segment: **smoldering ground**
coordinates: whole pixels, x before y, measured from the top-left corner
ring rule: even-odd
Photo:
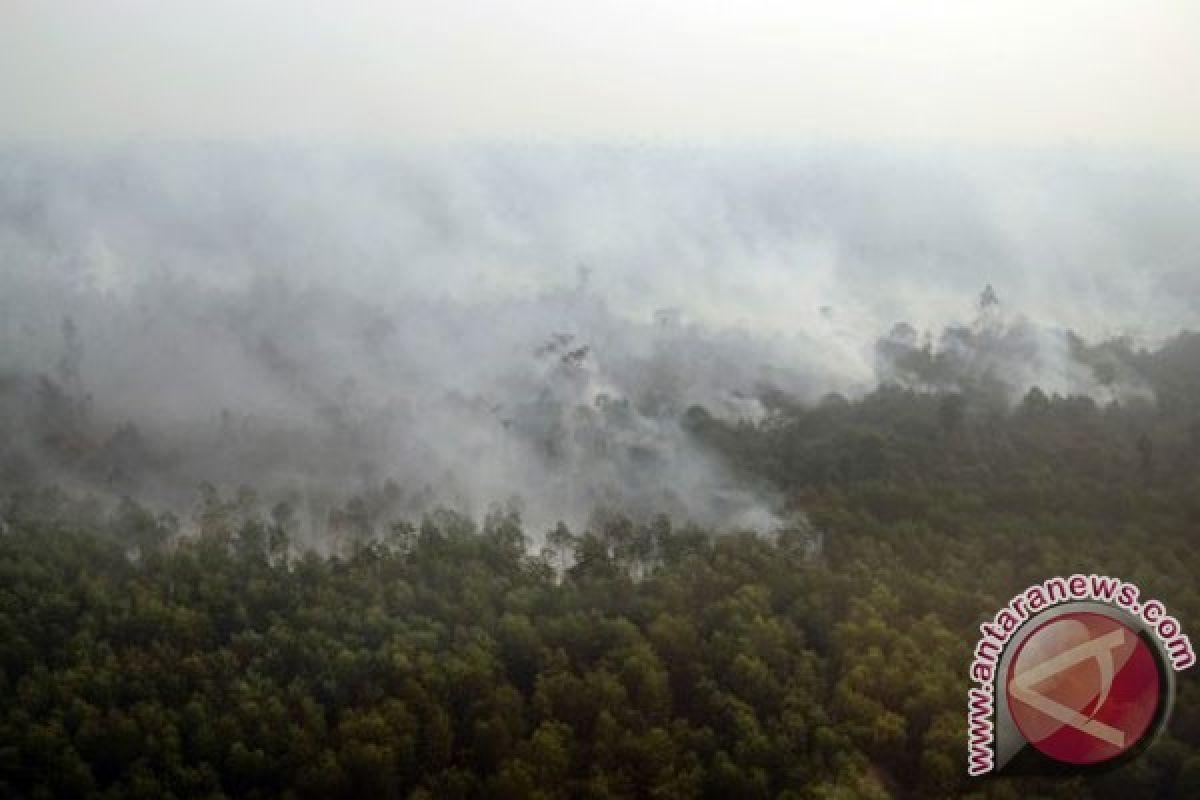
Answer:
[[[596,508],[618,508],[634,516],[660,512],[720,527],[770,528],[784,511],[767,487],[747,484],[689,436],[681,420],[693,405],[725,418],[757,420],[767,391],[812,403],[826,393],[860,394],[882,380],[951,391],[986,376],[1012,402],[1030,387],[1118,402],[1147,397],[1146,385],[1128,364],[1109,356],[1101,376],[1066,331],[1097,340],[1121,334],[1146,343],[1193,324],[1200,287],[1200,182],[1196,166],[1072,152],[926,154],[855,150],[754,151],[635,148],[479,147],[386,153],[213,146],[62,151],[11,149],[0,156],[0,460],[6,484],[49,482],[187,511],[204,481],[227,492],[251,484],[263,499],[288,498],[308,511],[315,542],[329,508],[355,493],[385,498],[396,514],[416,514],[442,504],[479,516],[494,502],[517,504],[534,530],[563,519],[580,526]],[[1000,303],[977,301],[987,283]]]

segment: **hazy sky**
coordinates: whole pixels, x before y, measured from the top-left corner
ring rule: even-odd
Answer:
[[[1169,150],[1192,149],[1200,137],[1200,3],[1115,0],[948,2],[702,2],[568,2],[553,0],[366,2],[116,0],[90,1],[5,0],[0,7],[0,139],[13,141],[205,138],[390,143],[471,139],[604,139],[713,142],[811,139],[1007,145],[1089,143]]]

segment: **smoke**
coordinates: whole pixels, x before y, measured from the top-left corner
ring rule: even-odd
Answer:
[[[250,483],[266,498],[290,498],[308,509],[315,540],[330,508],[356,492],[402,514],[446,504],[480,516],[492,502],[516,502],[536,529],[562,518],[577,527],[598,507],[617,507],[636,516],[660,511],[718,526],[771,526],[780,508],[765,487],[747,485],[688,437],[679,420],[695,404],[725,418],[756,418],[767,388],[811,401],[830,391],[858,394],[883,379],[942,389],[988,375],[1014,399],[1030,386],[1115,400],[1146,393],[1134,374],[1098,379],[1066,332],[1150,342],[1194,323],[1200,284],[1200,171],[1107,153],[907,153],[855,150],[764,151],[581,147],[482,147],[385,153],[205,146],[89,151],[10,150],[0,155],[0,461],[7,483],[35,476],[186,509],[203,481],[227,490]],[[988,282],[1001,304],[977,310],[976,297]]]
[[[1001,407],[1015,405],[1031,387],[1064,397],[1087,396],[1100,402],[1119,404],[1153,402],[1155,397],[1151,379],[1139,371],[1128,338],[1110,339],[1092,348],[1074,332],[1037,326],[1024,316],[1007,315],[990,284],[981,294],[977,316],[968,324],[946,325],[936,342],[928,331],[922,337],[911,325],[900,323],[876,343],[877,371],[881,381],[926,391],[985,393]]]

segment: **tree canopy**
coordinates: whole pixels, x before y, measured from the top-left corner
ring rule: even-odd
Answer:
[[[777,798],[1200,797],[1200,692],[1185,673],[1168,732],[1141,758],[1103,775],[1068,781],[1023,777],[968,782],[964,773],[967,667],[979,623],[1023,587],[1053,574],[1096,571],[1138,582],[1188,624],[1199,624],[1200,408],[1184,368],[1162,371],[1161,403],[1125,406],[1032,391],[1010,411],[968,391],[920,392],[887,385],[854,402],[836,398],[808,408],[779,401],[760,422],[726,422],[696,407],[683,416],[686,430],[748,479],[772,484],[784,499],[789,525],[772,535],[705,530],[662,516],[633,520],[616,511],[597,515],[586,530],[527,531],[516,509],[498,507],[479,522],[445,509],[415,520],[380,518],[361,497],[335,512],[345,545],[326,556],[288,546],[296,512],[284,504],[262,509],[251,489],[228,498],[210,486],[203,491],[193,535],[129,498],[114,508],[50,487],[13,488],[0,505],[0,795],[16,797]],[[1189,364],[1185,341],[1162,351],[1171,364]]]

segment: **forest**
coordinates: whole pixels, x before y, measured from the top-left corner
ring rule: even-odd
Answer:
[[[6,797],[491,798],[1192,798],[1200,796],[1200,690],[1184,672],[1168,730],[1144,756],[1098,776],[966,778],[965,739],[967,667],[979,624],[1015,592],[1050,575],[1093,571],[1132,580],[1163,601],[1187,627],[1200,621],[1200,336],[1184,333],[1149,351],[1120,340],[1094,346],[1072,337],[1073,353],[1110,384],[1136,372],[1151,398],[1099,401],[1032,389],[1009,404],[986,379],[966,380],[946,353],[889,338],[879,344],[894,376],[860,397],[801,402],[782,392],[764,392],[759,419],[731,419],[692,405],[680,422],[688,438],[749,484],[770,487],[788,512],[772,533],[703,527],[668,516],[598,509],[584,526],[531,530],[517,504],[499,502],[481,519],[444,507],[407,519],[369,492],[329,512],[346,537],[325,552],[296,545],[299,511],[286,501],[266,501],[248,484],[233,492],[204,484],[187,520],[127,496],[114,505],[86,491],[22,479],[10,465],[0,507],[0,794]]]
[[[1200,1],[968,2],[568,2],[0,1],[0,800],[1200,800],[1200,668],[1182,666],[1200,642]],[[1058,604],[1042,616],[1025,589],[1077,573],[1137,587],[1141,609]],[[983,627],[1008,635],[1003,657],[971,667]]]

